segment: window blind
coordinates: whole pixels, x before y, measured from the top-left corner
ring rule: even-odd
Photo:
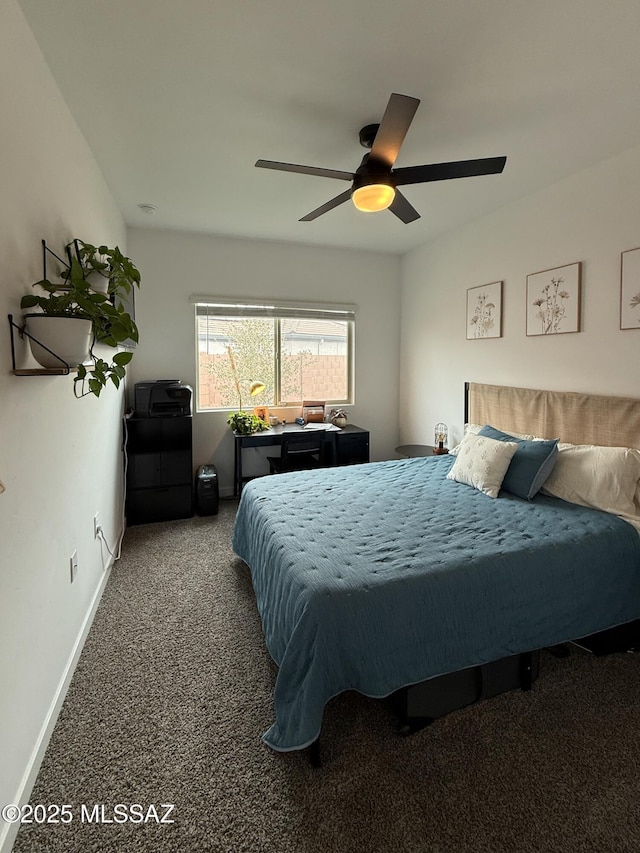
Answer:
[[[339,321],[355,321],[356,306],[350,305],[326,305],[313,303],[303,303],[244,301],[233,301],[208,297],[199,297],[193,296],[190,301],[195,304],[197,317],[218,316],[275,318],[280,319],[299,318]]]

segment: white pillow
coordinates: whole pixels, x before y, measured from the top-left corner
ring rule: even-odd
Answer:
[[[502,430],[515,437],[516,438],[533,441],[542,441],[546,439],[530,434],[520,434],[513,432],[510,430]],[[482,428],[483,430],[483,425],[471,423],[465,423],[464,428],[464,433],[465,437],[468,433],[475,434],[479,433]],[[459,444],[450,450],[448,454],[457,456],[461,445]]]
[[[477,434],[481,430],[483,425],[476,424],[470,423],[465,423],[464,428],[464,437],[468,434]],[[452,455],[457,456],[460,450],[461,444],[459,444],[449,450],[449,454]]]
[[[542,488],[542,492],[576,504],[603,510],[618,515],[633,515],[637,513],[637,507],[634,503],[640,479],[640,450],[630,448],[587,445],[574,445],[563,443],[558,445],[558,454],[555,467]]]
[[[497,498],[505,475],[511,461],[519,446],[516,442],[505,442],[468,432],[464,437],[458,448],[457,458],[447,475],[447,478],[473,487],[493,498]]]

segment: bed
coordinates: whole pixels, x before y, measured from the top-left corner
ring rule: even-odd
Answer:
[[[317,742],[327,701],[345,690],[355,690],[371,697],[385,697],[408,685],[593,634],[640,618],[640,400],[543,391],[471,383],[466,386],[465,420],[470,424],[456,454],[381,462],[253,479],[243,490],[233,533],[233,549],[249,567],[268,650],[278,667],[274,696],[275,720],[262,739],[276,751],[300,750]],[[524,494],[504,490],[526,450],[538,455],[550,448],[542,484],[524,483]],[[488,454],[503,468],[501,479],[492,461],[479,479],[466,470]]]

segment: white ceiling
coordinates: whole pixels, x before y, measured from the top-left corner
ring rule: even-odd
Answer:
[[[272,0],[19,0],[67,103],[87,139],[128,224],[402,253],[441,233],[640,143],[640,2],[632,0]],[[258,158],[354,171],[365,152],[357,140],[361,126],[379,121],[392,91],[422,100],[395,166],[507,155],[504,174],[404,187],[402,191],[423,217],[407,226],[390,213],[361,214],[349,202],[308,224],[297,220],[346,188],[341,181],[254,168]],[[154,217],[140,212],[141,202],[158,205]]]

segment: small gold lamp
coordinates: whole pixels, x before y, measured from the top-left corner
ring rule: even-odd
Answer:
[[[258,394],[263,392],[266,388],[265,384],[259,381],[255,381],[251,383],[249,388],[249,392],[252,397]]]
[[[447,444],[448,434],[448,426],[444,423],[436,423],[434,430],[434,454],[439,455],[447,454],[448,452]]]
[[[239,402],[239,409],[243,410],[241,387],[241,383],[249,382],[249,380],[243,380],[239,379],[231,345],[226,345],[227,352]],[[260,381],[251,381],[249,385],[249,391],[251,398],[266,390],[266,385]]]

